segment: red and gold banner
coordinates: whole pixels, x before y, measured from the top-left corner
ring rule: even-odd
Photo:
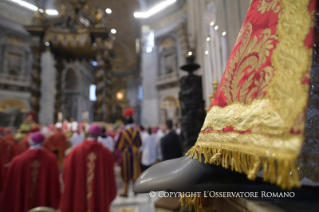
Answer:
[[[312,53],[315,0],[252,0],[245,19],[214,98],[195,146],[191,148],[187,154],[191,157],[201,160],[200,154],[204,156],[205,162],[223,166],[237,171],[246,173],[249,179],[254,179],[262,167],[264,171],[264,180],[285,188],[299,187],[299,180],[297,158],[302,148],[305,117],[308,98],[309,78],[312,62]]]

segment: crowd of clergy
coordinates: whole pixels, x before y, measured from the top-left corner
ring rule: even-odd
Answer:
[[[169,120],[160,127],[150,127],[146,129],[142,126],[136,125],[133,119],[134,111],[131,107],[123,112],[123,123],[108,129],[102,124],[86,124],[73,121],[69,124],[65,121],[52,124],[47,127],[41,126],[35,123],[35,113],[26,113],[26,119],[15,135],[10,128],[0,127],[0,211],[13,212],[27,212],[38,207],[45,207],[64,212],[108,212],[111,203],[117,195],[117,189],[114,171],[115,166],[121,166],[121,177],[123,181],[123,191],[118,195],[124,198],[128,196],[129,184],[135,181],[142,172],[156,163],[165,160],[181,157],[182,153],[179,136],[180,128],[173,127],[173,123]]]

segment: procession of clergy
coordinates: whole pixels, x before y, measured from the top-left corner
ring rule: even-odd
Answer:
[[[69,140],[71,144],[69,148],[67,134],[62,123],[58,123],[53,126],[49,126],[49,130],[45,133],[41,132],[40,126],[34,123],[35,118],[33,112],[26,114],[26,120],[20,127],[20,132],[13,136],[9,128],[0,127],[0,211],[13,212],[27,211],[40,206],[59,210],[63,212],[109,211],[110,204],[115,199],[117,192],[114,170],[114,164],[121,166],[121,176],[124,182],[124,189],[120,196],[127,197],[130,179],[135,181],[141,173],[142,169],[147,168],[157,160],[154,141],[142,145],[141,137],[145,137],[145,133],[134,124],[133,116],[135,111],[131,108],[127,108],[123,114],[125,127],[118,129],[118,133],[108,132],[97,124],[87,125],[87,133],[84,125],[80,123],[77,127],[71,126],[72,135]],[[145,151],[141,154],[141,148],[152,146],[153,152]],[[61,180],[59,172],[63,176]]]

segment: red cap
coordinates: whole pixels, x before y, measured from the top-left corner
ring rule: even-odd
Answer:
[[[123,113],[123,117],[133,117],[134,115],[134,109],[130,107],[130,108],[125,109]]]
[[[101,133],[101,127],[100,126],[96,124],[92,124],[89,128],[89,133],[95,135],[100,135]]]
[[[40,132],[35,132],[31,134],[30,138],[32,141],[33,142],[38,144],[43,142],[45,140],[45,136]]]

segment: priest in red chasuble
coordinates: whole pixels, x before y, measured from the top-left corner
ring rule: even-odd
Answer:
[[[55,127],[55,132],[49,137],[44,146],[49,150],[55,154],[57,155],[59,167],[61,166],[63,158],[64,158],[65,150],[68,148],[67,139],[65,135],[62,130],[62,125],[61,123],[57,123]]]
[[[4,184],[4,165],[2,161],[2,159],[0,156],[0,198],[1,200],[1,196]]]
[[[114,173],[114,161],[112,153],[99,142],[96,140],[101,133],[101,129],[98,125],[92,124],[89,129],[89,137],[83,142],[72,150],[65,160],[63,170],[64,191],[63,191],[60,203],[60,208],[61,212],[85,212],[89,211],[94,212],[109,212],[109,207],[111,203],[115,198],[117,193],[116,184]]]
[[[122,159],[121,168],[122,177],[124,182],[124,189],[120,196],[124,197],[128,197],[128,191],[129,183],[131,179],[135,181],[141,173],[141,158],[139,152],[139,148],[141,145],[141,140],[140,135],[138,130],[134,124],[133,115],[134,117],[134,112],[133,108],[128,108],[124,111],[123,115],[125,119],[125,123],[126,125],[124,129],[120,132],[116,146],[116,149],[121,151],[121,155]]]
[[[16,139],[14,137],[12,133],[12,132],[11,128],[5,128],[4,131],[4,137],[9,140],[16,144],[18,143]]]
[[[2,158],[2,162],[6,165],[10,163],[13,157],[16,156],[17,152],[17,147],[14,141],[12,141],[4,136],[4,128],[2,127],[0,127],[0,157]]]
[[[59,177],[56,156],[47,150],[42,148],[42,144],[46,138],[41,132],[36,132],[31,134],[29,141],[30,143],[30,148],[20,155],[14,158],[11,163],[8,170],[1,201],[0,202],[0,212],[25,212],[33,208],[41,206],[45,206],[57,209],[60,196],[60,190]]]

